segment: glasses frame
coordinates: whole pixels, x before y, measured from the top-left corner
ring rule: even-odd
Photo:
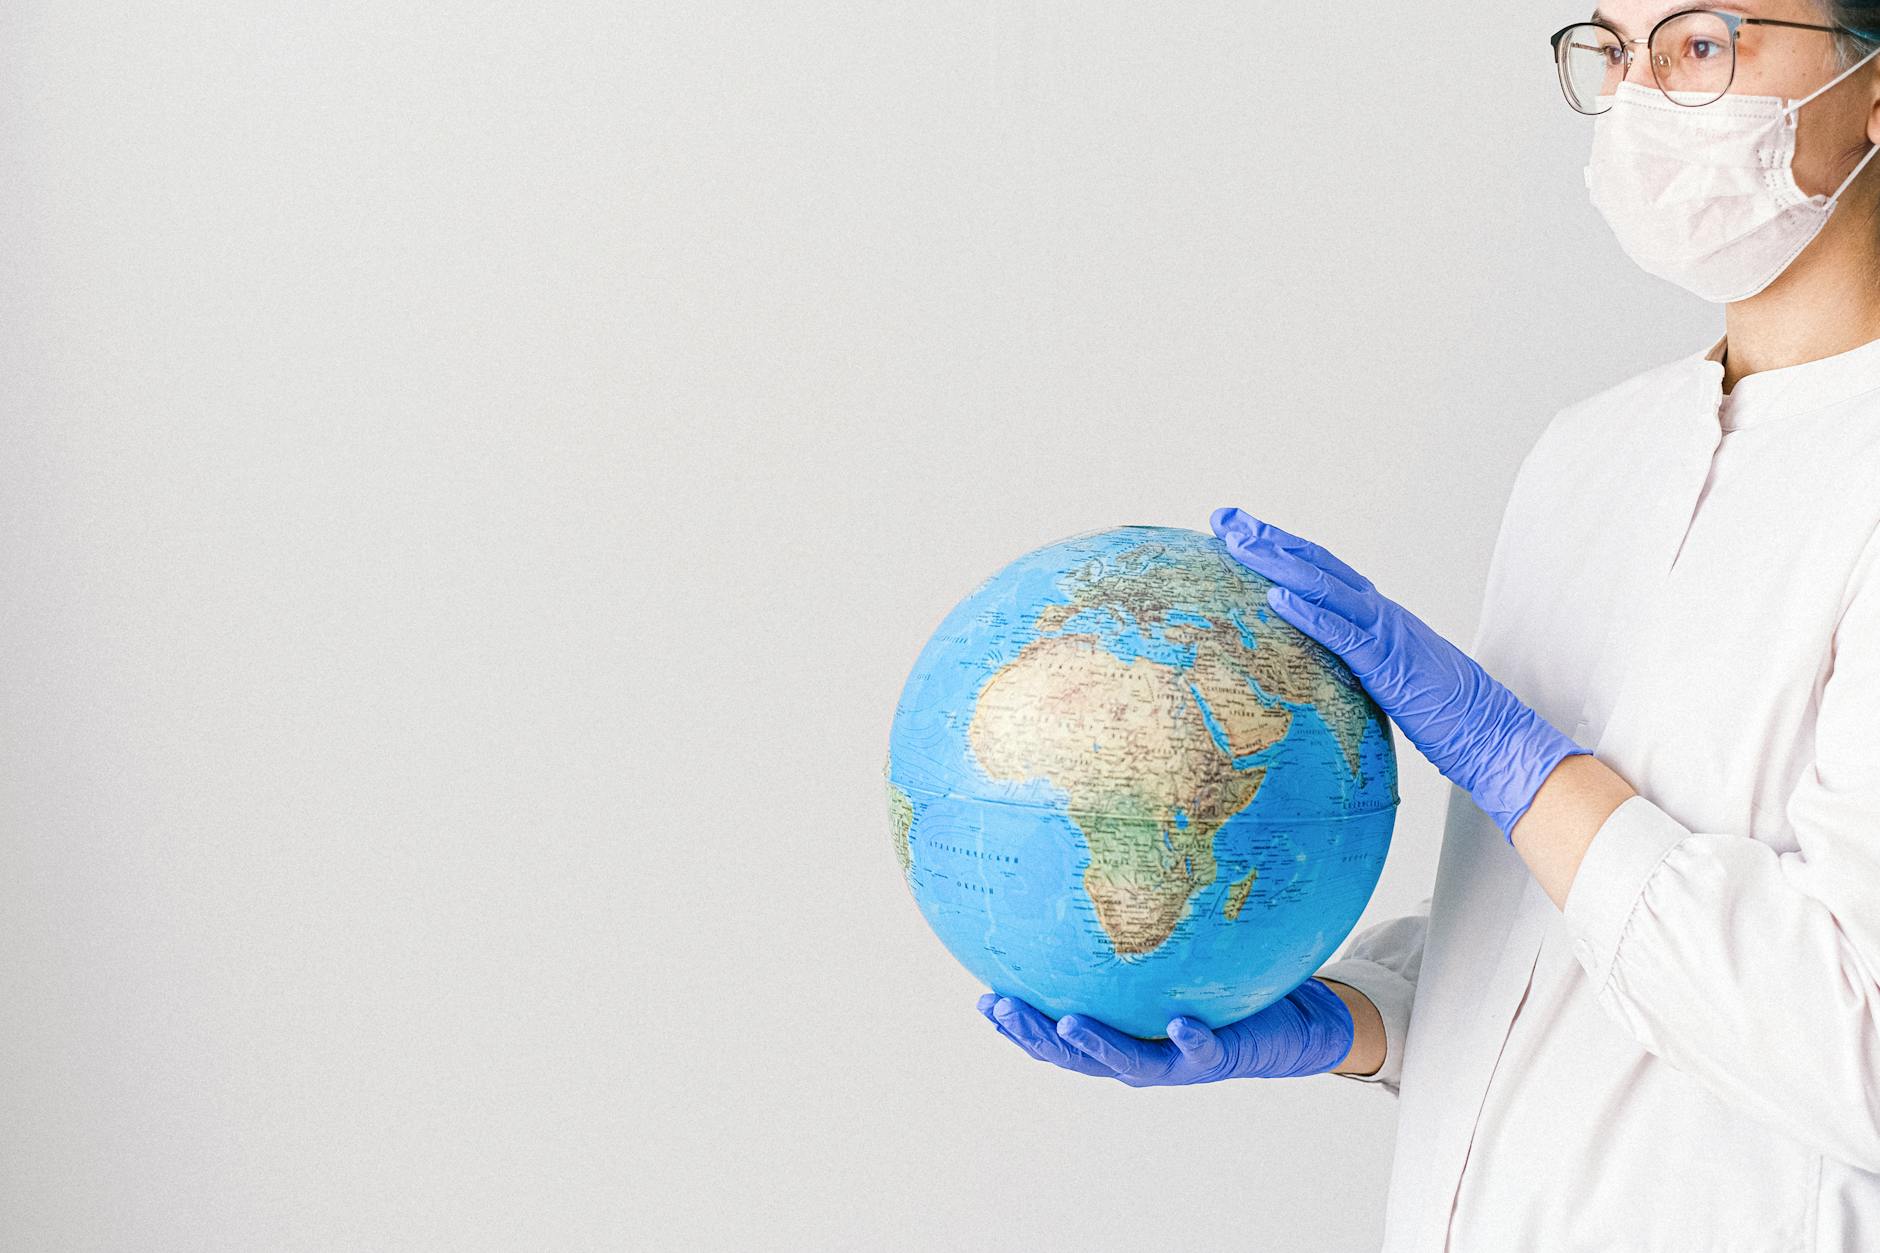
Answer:
[[[1756,25],[1844,34],[1870,42],[1872,38],[1845,26],[1813,24],[1745,16],[1724,10],[1699,7],[1674,12],[1659,20],[1644,39],[1625,39],[1620,31],[1607,22],[1591,19],[1568,24],[1549,36],[1562,93],[1572,108],[1583,115],[1596,116],[1611,109],[1587,110],[1579,106],[1567,81],[1567,69],[1562,50],[1562,41],[1570,30],[1590,26],[1609,32],[1626,54],[1624,76],[1628,76],[1635,57],[1633,45],[1645,45],[1654,84],[1667,100],[1682,107],[1701,108],[1722,99],[1733,84],[1738,61],[1737,46],[1741,26]],[[1649,55],[1652,43],[1661,29],[1671,22],[1701,13],[1718,18],[1728,27],[1732,62],[1729,81],[1716,98],[1695,104],[1676,100],[1662,82],[1656,58]]]

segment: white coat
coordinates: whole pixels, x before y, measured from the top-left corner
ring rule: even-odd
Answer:
[[[1471,657],[1636,788],[1594,836],[1561,910],[1550,901],[1517,853],[1460,789],[1453,789],[1428,911],[1367,927],[1319,974],[1359,988],[1381,1010],[1388,1056],[1371,1081],[1401,1102],[1384,1242],[1388,1253],[1587,1250],[1662,1251],[1880,1250],[1880,339],[1829,358],[1746,376],[1724,397],[1721,341],[1557,412],[1519,468],[1496,542]]]

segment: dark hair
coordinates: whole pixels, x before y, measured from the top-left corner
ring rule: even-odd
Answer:
[[[1852,65],[1880,43],[1880,3],[1867,0],[1820,0],[1827,22],[1848,28],[1856,33],[1852,35],[1836,34],[1834,40],[1840,63],[1843,68]]]
[[[1853,34],[1836,34],[1832,36],[1841,69],[1847,70],[1880,43],[1880,0],[1819,0],[1825,22],[1848,28]],[[1849,155],[1856,157],[1864,143],[1857,143]],[[1880,204],[1876,204],[1874,219],[1880,223]]]

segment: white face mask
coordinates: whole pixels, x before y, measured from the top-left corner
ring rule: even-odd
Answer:
[[[1624,251],[1645,271],[1674,282],[1710,302],[1729,303],[1755,295],[1775,280],[1822,229],[1844,190],[1880,148],[1873,146],[1831,196],[1805,195],[1792,174],[1799,109],[1880,54],[1880,47],[1807,97],[1787,104],[1782,97],[1727,95],[1701,108],[1672,102],[1654,87],[1621,81],[1608,111],[1596,115],[1590,165],[1584,171],[1592,202],[1613,229]]]

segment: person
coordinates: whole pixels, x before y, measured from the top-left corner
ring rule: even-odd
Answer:
[[[1725,308],[1717,341],[1556,412],[1519,466],[1490,561],[1480,623],[1466,654],[1328,550],[1232,507],[1215,510],[1210,525],[1236,559],[1273,581],[1272,610],[1343,658],[1405,737],[1453,783],[1434,888],[1417,913],[1371,926],[1279,1003],[1219,1030],[1178,1016],[1163,1039],[1137,1039],[1077,1013],[1054,1022],[1026,1003],[988,992],[978,1006],[1000,1033],[1039,1060],[1136,1087],[1328,1073],[1375,1085],[1400,1101],[1384,1236],[1387,1250],[1880,1250],[1880,174],[1862,176],[1880,140],[1880,4],[1763,0],[1722,10],[1680,10],[1652,0],[1609,0],[1551,38],[1562,94],[1593,122],[1587,190],[1626,254],[1645,269]]]

